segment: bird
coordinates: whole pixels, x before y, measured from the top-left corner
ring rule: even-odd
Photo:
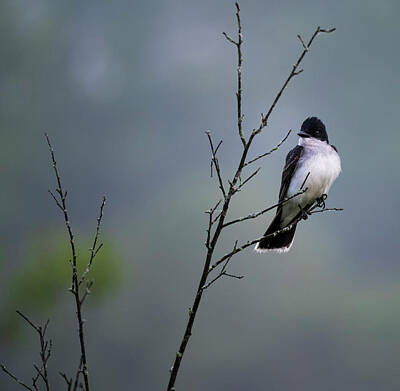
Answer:
[[[271,251],[283,253],[289,251],[293,243],[297,223],[300,217],[307,218],[307,211],[316,201],[322,205],[331,186],[341,171],[341,161],[337,148],[329,143],[328,135],[324,124],[318,117],[308,117],[304,121],[298,134],[299,138],[298,144],[287,155],[283,170],[279,195],[279,205],[274,218],[262,238],[255,246],[255,250],[261,253]],[[282,232],[276,233],[284,228],[288,228]],[[302,193],[295,196],[298,192]]]

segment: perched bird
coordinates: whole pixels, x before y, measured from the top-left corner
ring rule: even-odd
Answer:
[[[271,237],[264,237],[289,226],[301,216],[306,216],[307,210],[316,202],[323,202],[332,184],[341,171],[341,162],[336,148],[329,144],[328,137],[325,126],[321,120],[315,117],[309,117],[304,121],[298,134],[300,138],[297,146],[288,153],[283,171],[279,196],[279,203],[303,190],[303,193],[291,199],[277,208],[276,215],[262,238],[255,247],[256,252],[276,251],[283,252],[289,251],[292,245],[296,228],[296,224],[286,231]]]

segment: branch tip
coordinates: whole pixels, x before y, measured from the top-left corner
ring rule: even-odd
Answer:
[[[337,30],[336,29],[335,27],[334,27],[330,29],[321,29],[319,26],[319,32],[327,33],[331,33]]]
[[[307,51],[308,51],[308,48],[305,44],[300,34],[297,35],[297,36],[300,41],[302,45],[304,50]]]

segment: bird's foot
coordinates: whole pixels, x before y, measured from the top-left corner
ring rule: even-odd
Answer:
[[[298,206],[300,210],[301,215],[301,219],[307,220],[309,215],[311,215],[311,213],[307,210],[303,208],[302,208],[300,204],[298,204]]]
[[[320,197],[316,200],[317,204],[317,206],[323,209],[325,209],[326,208],[325,201],[327,198],[327,194],[322,194],[321,197]]]

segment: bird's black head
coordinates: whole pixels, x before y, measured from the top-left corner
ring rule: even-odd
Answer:
[[[308,138],[312,137],[322,141],[327,141],[325,142],[329,143],[328,137],[325,126],[321,120],[316,117],[308,117],[303,123],[300,131],[298,134],[299,136],[304,138]]]

